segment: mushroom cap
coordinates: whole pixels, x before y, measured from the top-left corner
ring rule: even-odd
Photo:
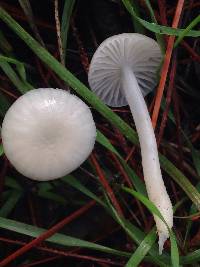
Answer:
[[[94,146],[96,135],[96,129],[90,109],[81,99],[61,89],[43,88],[32,90],[18,98],[16,102],[10,107],[5,116],[2,126],[2,140],[5,153],[8,159],[17,170],[24,175],[32,179],[41,181],[50,180],[61,177],[71,172],[80,166],[84,162],[91,152]]]
[[[154,89],[156,82],[156,73],[161,61],[162,57],[160,48],[157,42],[146,36],[136,33],[125,33],[113,36],[107,39],[99,46],[94,54],[90,64],[88,79],[90,87],[103,102],[112,107],[118,107],[127,105],[127,101],[124,95],[121,80],[121,71],[123,67],[130,67],[132,70],[136,78],[140,88],[144,96]]]

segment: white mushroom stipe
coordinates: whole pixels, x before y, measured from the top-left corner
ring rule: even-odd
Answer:
[[[84,162],[91,152],[94,146],[96,135],[96,129],[90,109],[81,99],[63,90],[59,89],[45,88],[41,88],[32,90],[17,99],[7,112],[2,125],[2,141],[5,153],[7,157],[14,167],[23,175],[32,179],[42,181],[50,180],[61,177],[71,172],[80,166]]]
[[[111,37],[106,40],[99,46],[92,59],[90,66],[88,79],[91,89],[107,104],[113,107],[123,106],[129,104],[135,123],[139,139],[141,149],[143,172],[148,195],[150,200],[154,203],[161,213],[170,228],[173,226],[173,216],[172,205],[166,190],[162,177],[159,161],[156,141],[151,121],[143,95],[144,96],[154,89],[156,82],[156,73],[162,58],[160,49],[157,43],[152,39],[143,35],[134,33],[126,33]],[[154,216],[159,237],[159,252],[162,253],[163,246],[165,241],[169,236],[168,230],[165,224],[156,216]]]
[[[164,244],[167,239],[168,239],[169,235],[168,233],[167,235],[163,233],[159,233],[159,238],[158,242],[159,248],[159,255],[163,254],[162,253]]]

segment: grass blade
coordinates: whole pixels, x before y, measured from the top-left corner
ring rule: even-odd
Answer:
[[[141,23],[144,27],[152,32],[159,34],[163,34],[170,35],[178,36],[182,35],[185,30],[186,29],[175,29],[170,27],[158,25],[158,24],[148,22],[144,20],[137,16],[130,1],[131,0],[122,0],[123,3],[127,10],[131,15],[132,16]],[[200,31],[197,31],[189,30],[186,34],[185,36],[195,37],[199,37],[200,35]]]
[[[157,41],[160,47],[163,54],[164,54],[165,50],[165,45],[164,41],[163,36],[157,33],[155,33]],[[149,0],[145,0],[146,5],[149,10],[150,15],[153,22],[153,23],[158,24],[154,13],[153,9]]]
[[[156,215],[164,222],[168,229],[170,235],[171,247],[171,256],[172,266],[175,267],[179,267],[179,256],[178,249],[175,236],[174,235],[173,231],[169,228],[162,215],[155,205],[149,200],[145,197],[132,189],[126,187],[122,187],[123,190],[135,197],[143,203],[148,209],[151,213]]]
[[[0,29],[0,48],[4,53],[8,55],[8,54],[12,53],[13,50],[11,45],[10,45],[8,41],[5,37],[2,31]]]
[[[68,247],[77,247],[86,248],[114,255],[125,257],[130,257],[130,253],[124,252],[100,245],[87,241],[86,241],[80,239],[71,237],[63,234],[57,233],[52,236],[45,241],[47,241],[56,244]],[[18,222],[18,221],[8,219],[1,217],[0,218],[0,228],[12,231],[29,236],[33,237],[37,237],[47,230],[42,228],[37,227],[27,224]]]
[[[183,39],[186,35],[187,37],[187,33],[199,23],[200,23],[200,15],[198,15],[183,31],[178,37],[174,44],[175,49]]]
[[[0,92],[0,116],[1,116],[3,117],[8,109],[10,105],[10,104],[5,96]]]
[[[13,83],[16,87],[22,94],[27,92],[28,91],[33,88],[29,83],[24,80],[20,79],[16,73],[7,61],[0,60],[0,67],[8,77]],[[21,70],[17,69],[20,71],[21,75],[23,75],[23,72],[21,68],[19,69]]]
[[[132,255],[131,257],[125,266],[126,267],[135,267],[139,265],[142,260],[143,260],[145,256],[151,248],[152,246],[155,242],[157,237],[154,229],[153,231],[149,232],[149,233],[144,239],[141,243],[140,245]]]
[[[132,19],[134,27],[134,31],[138,33],[145,34],[145,30],[146,30],[142,24],[132,16]],[[138,5],[134,0],[132,3],[134,9],[137,16],[138,18],[139,16],[139,9]]]
[[[2,156],[4,152],[3,150],[3,146],[4,145],[0,144],[0,158]]]
[[[18,72],[22,80],[24,81],[26,80],[26,76],[24,64],[21,62],[15,59],[0,55],[0,62],[6,62],[10,63],[15,64]]]
[[[22,191],[17,190],[13,190],[9,196],[9,197],[2,207],[0,209],[0,216],[3,217],[7,217],[14,208],[19,200],[22,194]]]
[[[173,177],[174,181],[184,190],[187,195],[192,201],[195,204],[199,211],[200,209],[200,204],[199,200],[197,200],[199,197],[199,193],[198,191],[190,182],[181,171],[172,164],[167,158],[160,154],[159,153],[159,158],[163,169],[172,177]]]
[[[131,239],[139,245],[141,244],[145,237],[145,234],[139,229],[127,220],[126,219],[119,216],[117,212],[114,208],[110,202],[108,198],[106,198],[111,211],[112,211],[112,216],[125,231],[130,237]],[[168,266],[168,264],[170,260],[169,256],[163,253],[163,255],[159,255],[158,252],[158,246],[156,246],[155,243],[149,251],[151,261],[159,265],[160,266],[164,267]]]
[[[5,181],[5,186],[6,186],[19,191],[23,191],[23,189],[21,185],[13,178],[9,176],[6,176]]]
[[[43,40],[42,39],[40,35],[36,25],[35,22],[35,21],[32,10],[29,0],[18,0],[26,16],[30,26],[34,33],[38,41],[44,46]]]
[[[61,25],[61,35],[63,51],[63,56],[65,60],[66,58],[67,40],[69,28],[70,23],[70,19],[75,2],[75,0],[65,0],[63,11]]]
[[[146,189],[144,184],[141,180],[135,173],[132,168],[130,168],[128,164],[126,162],[121,156],[118,152],[112,145],[108,139],[99,131],[97,129],[97,135],[96,140],[103,146],[109,150],[116,155],[119,159],[122,165],[131,179],[133,184],[137,191],[144,195],[147,195]]]
[[[74,177],[72,175],[68,175],[65,177],[61,178],[62,181],[68,184],[81,192],[90,198],[94,200],[101,205],[105,207],[105,206],[104,202],[93,193],[89,190]]]

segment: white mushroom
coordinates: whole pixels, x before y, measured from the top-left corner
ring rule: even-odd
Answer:
[[[162,58],[160,49],[157,43],[152,39],[143,35],[134,33],[124,33],[108,38],[99,46],[92,59],[89,71],[89,83],[92,90],[107,104],[113,107],[125,106],[128,102],[135,122],[141,148],[142,162],[144,177],[149,198],[156,206],[159,209],[170,229],[173,225],[173,216],[172,205],[166,190],[162,177],[159,161],[156,141],[150,117],[143,97],[155,87],[156,83],[156,72],[160,63]],[[159,236],[159,250],[162,254],[163,245],[165,241],[169,236],[168,230],[165,224],[156,216],[154,216]]]
[[[71,172],[80,166],[84,162],[91,152],[94,146],[96,135],[96,129],[91,112],[87,105],[79,98],[61,89],[43,88],[32,90],[17,99],[7,112],[2,125],[2,141],[4,150],[7,157],[14,167],[25,176],[35,180],[45,181],[61,177]]]

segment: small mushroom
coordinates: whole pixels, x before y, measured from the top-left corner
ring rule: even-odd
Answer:
[[[96,129],[90,109],[81,99],[61,89],[43,88],[32,90],[17,99],[7,112],[2,125],[2,141],[4,150],[7,157],[14,167],[23,175],[35,180],[43,181],[50,180],[61,177],[71,172],[80,166],[84,162],[91,152],[94,146],[96,135]]]
[[[91,89],[98,95],[100,99],[110,106],[115,107],[123,106],[129,104],[136,127],[141,148],[142,162],[144,177],[149,198],[156,206],[159,209],[170,229],[173,225],[173,216],[172,205],[166,190],[162,177],[159,161],[156,141],[151,121],[145,101],[143,96],[149,93],[156,85],[156,73],[162,58],[160,49],[158,44],[152,39],[143,35],[135,33],[124,33],[108,38],[99,46],[92,59],[90,66],[88,78]],[[169,237],[168,229],[165,224],[156,216],[154,216],[159,236],[159,251],[162,253],[164,241]]]

